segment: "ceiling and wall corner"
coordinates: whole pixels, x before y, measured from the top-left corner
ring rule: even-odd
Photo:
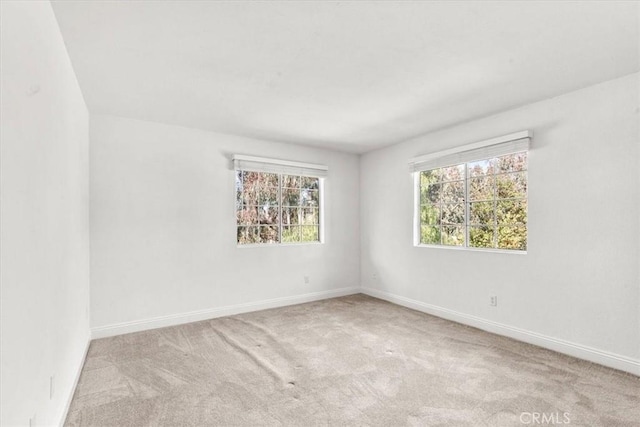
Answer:
[[[251,2],[147,1],[125,2],[53,1],[53,7],[91,113],[114,115],[208,130],[271,141],[287,142],[357,153],[366,152],[420,135],[636,72],[638,68],[638,2]]]

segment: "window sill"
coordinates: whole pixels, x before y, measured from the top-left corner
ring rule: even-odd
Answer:
[[[294,246],[317,245],[321,245],[325,243],[317,241],[315,242],[299,242],[277,243],[269,243],[247,244],[237,244],[236,247],[239,248],[248,248],[271,247]]]
[[[423,248],[443,249],[447,250],[462,251],[476,252],[495,253],[507,254],[520,255],[526,255],[528,251],[502,249],[486,248],[464,247],[456,246],[434,245],[420,244],[414,245],[414,247]]]

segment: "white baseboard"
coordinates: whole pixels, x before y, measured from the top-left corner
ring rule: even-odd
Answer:
[[[316,292],[293,296],[276,298],[254,302],[245,303],[202,310],[133,321],[92,328],[91,333],[92,339],[102,338],[112,336],[164,327],[221,317],[255,311],[309,302],[360,293],[360,287],[349,287],[332,290]]]
[[[76,370],[75,377],[67,399],[59,425],[63,427],[67,417],[75,392],[78,383],[85,363],[89,348],[91,340],[91,335],[87,339],[82,358]]]
[[[518,328],[455,311],[372,288],[361,288],[362,293],[422,312],[494,333],[552,350],[578,358],[630,373],[640,376],[640,360],[608,352]]]
[[[528,343],[640,376],[640,360],[631,358],[511,326],[415,300],[372,288],[347,287],[334,290],[317,292],[299,295],[213,308],[103,326],[91,329],[91,338],[95,339],[187,323],[266,309],[274,308],[360,293],[362,293],[413,309]],[[80,375],[81,365],[77,375],[76,383]]]

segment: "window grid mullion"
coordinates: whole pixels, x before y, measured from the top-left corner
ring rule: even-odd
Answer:
[[[282,221],[282,186],[283,176],[282,174],[278,174],[278,198],[279,222],[278,232],[279,236],[278,241],[279,244],[282,244],[282,228],[283,230]]]
[[[493,190],[494,195],[493,200],[493,207],[494,229],[494,235],[493,240],[494,248],[498,248],[498,240],[497,217],[497,178],[496,180],[497,175],[494,175],[493,186]]]
[[[302,242],[302,211],[301,206],[302,190],[301,183],[302,179],[300,175],[299,177],[298,182],[298,189],[297,187],[298,195],[298,204],[296,208],[298,215],[298,222],[297,220],[298,228],[298,235],[299,233],[298,240],[300,242]]]
[[[440,216],[438,224],[439,228],[440,236],[440,244],[444,246],[444,235],[443,216],[443,212],[442,205],[443,207],[442,200],[442,193],[440,193],[438,200],[438,204],[439,216]]]
[[[469,172],[468,163],[465,163],[465,178],[464,182],[465,196],[465,221],[464,219],[465,225],[465,247],[469,247],[469,235],[470,237],[469,230],[470,214],[469,191]]]

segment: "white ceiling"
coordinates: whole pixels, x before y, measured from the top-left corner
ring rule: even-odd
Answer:
[[[53,1],[54,10],[90,111],[193,127],[269,140],[320,146],[361,153],[437,129],[639,71],[639,2],[317,2],[83,1]]]

